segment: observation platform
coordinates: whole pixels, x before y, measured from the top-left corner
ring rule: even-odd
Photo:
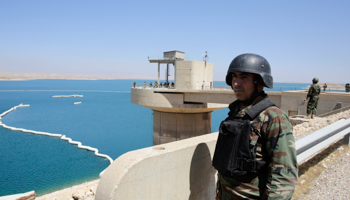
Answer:
[[[236,100],[234,93],[230,87],[224,86],[213,86],[213,64],[208,62],[207,53],[202,62],[194,60],[190,61],[185,59],[185,53],[180,51],[170,51],[164,53],[163,59],[148,59],[150,63],[158,63],[158,78],[157,82],[148,84],[145,82],[140,86],[134,83],[131,89],[131,102],[137,105],[149,108],[153,110],[153,145],[156,145],[192,137],[211,133],[211,113],[216,110],[225,108],[231,103]],[[307,102],[305,101],[308,89],[306,88],[300,88],[300,90],[280,91],[265,91],[275,103],[278,106],[290,116],[301,115],[306,115],[306,110]],[[350,93],[338,92],[322,91],[320,95],[318,106],[317,116],[345,106],[350,106]],[[166,63],[166,72],[165,83],[160,83],[160,65]],[[173,65],[174,69],[174,82],[170,83],[168,79],[169,73],[169,65]]]

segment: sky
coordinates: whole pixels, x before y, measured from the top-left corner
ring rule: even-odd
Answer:
[[[149,62],[148,58],[162,58],[163,52],[175,50],[183,51],[187,60],[203,60],[204,52],[208,52],[209,62],[214,64],[214,80],[224,80],[229,65],[233,58],[243,53],[254,53],[265,57],[270,64],[274,82],[291,82],[310,83],[314,77],[318,77],[320,82],[345,83],[350,82],[350,0],[239,0],[219,0],[215,1],[201,0],[181,0],[171,1],[141,0],[137,1],[103,0],[0,0],[0,72],[19,73],[50,73],[74,76],[156,79],[158,64]],[[165,74],[165,66],[161,65],[161,74]]]

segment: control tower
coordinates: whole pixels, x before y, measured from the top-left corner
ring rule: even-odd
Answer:
[[[185,59],[185,53],[180,51],[169,51],[163,53],[163,59],[148,59],[150,63],[158,63],[158,76],[157,83],[150,86],[136,87],[135,85],[131,90],[131,102],[135,104],[149,108],[153,110],[153,145],[161,144],[183,139],[201,135],[211,133],[211,112],[215,110],[227,107],[227,104],[213,103],[205,103],[211,101],[203,101],[199,102],[187,101],[192,94],[201,93],[213,89],[213,64],[207,62],[207,54],[204,61],[188,60]],[[166,71],[165,84],[160,83],[160,72],[161,64],[166,64]],[[174,66],[174,85],[170,84],[168,78],[170,66]],[[208,94],[207,98],[213,98],[212,94]]]

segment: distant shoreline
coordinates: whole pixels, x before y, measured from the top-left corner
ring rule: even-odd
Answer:
[[[87,78],[77,77],[65,76],[54,74],[43,74],[25,73],[14,73],[0,72],[0,80],[3,81],[21,81],[28,80],[47,79],[65,79],[72,80],[70,79],[81,80],[98,80],[95,78]]]
[[[36,80],[47,79],[68,80],[118,80],[116,79],[124,80],[129,79],[133,80],[137,79],[144,80],[154,80],[158,79],[154,77],[148,77],[140,75],[134,75],[112,74],[97,74],[93,76],[91,75],[72,75],[74,76],[66,75],[53,74],[45,73],[41,74],[29,73],[16,73],[0,72],[0,81],[15,81]]]
[[[20,81],[39,80],[156,80],[154,79],[147,79],[129,78],[76,78],[72,77],[60,78],[4,78],[0,76],[0,81]],[[346,87],[345,86],[345,84],[331,83],[327,83],[327,89],[332,88]],[[297,84],[301,84],[299,83],[312,85],[312,83],[306,83],[302,82],[298,83],[294,82]],[[323,91],[323,87],[324,83],[318,83],[318,85],[320,85]],[[288,82],[274,82],[277,83],[290,83]],[[216,81],[225,81],[223,80],[213,80]],[[292,81],[291,83],[293,83]]]
[[[126,76],[120,74],[112,76],[106,77],[108,76],[101,75],[95,77],[79,76],[67,76],[55,74],[46,74],[24,73],[16,73],[0,72],[0,81],[17,81],[38,80],[46,79],[61,80],[157,80],[157,78],[155,77],[142,77],[130,76],[126,77]],[[327,83],[328,88],[333,87],[331,88],[338,87],[344,87],[346,83]],[[276,83],[294,83],[313,84],[310,82],[292,82],[276,81]],[[321,83],[317,83],[322,87],[324,84],[324,82],[319,82]],[[213,80],[216,81],[226,81],[224,80]]]

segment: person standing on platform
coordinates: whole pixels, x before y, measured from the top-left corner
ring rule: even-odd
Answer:
[[[350,90],[350,84],[348,82],[345,86],[346,93],[347,92],[349,92]]]
[[[321,89],[319,85],[317,84],[319,80],[315,77],[312,81],[313,83],[309,88],[309,90],[307,96],[308,103],[307,108],[307,118],[310,118],[310,114],[312,119],[313,119],[315,114],[316,114],[319,97],[319,96]]]
[[[323,91],[325,91],[327,87],[327,86],[326,82],[323,86]]]
[[[212,163],[214,167],[218,172],[217,193],[216,200],[243,199],[291,199],[297,183],[298,173],[295,143],[291,124],[286,113],[276,106],[263,90],[264,87],[273,88],[273,79],[268,61],[264,58],[255,54],[242,54],[233,59],[228,69],[226,77],[226,82],[233,90],[237,100],[230,104],[228,116],[221,124],[219,130],[219,134]]]

